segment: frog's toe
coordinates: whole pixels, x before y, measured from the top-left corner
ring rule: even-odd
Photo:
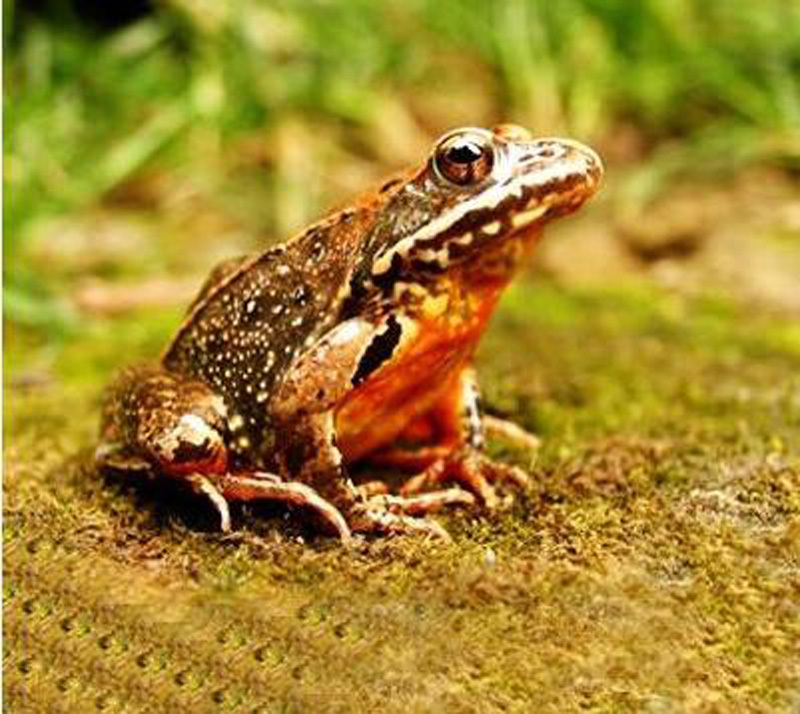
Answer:
[[[390,535],[421,535],[443,540],[449,541],[450,537],[446,530],[439,524],[434,521],[396,513],[381,507],[373,503],[368,502],[355,508],[351,513],[350,524],[354,532],[367,534]]]
[[[323,498],[313,488],[298,482],[283,482],[275,475],[259,472],[244,475],[236,474],[229,474],[222,477],[218,485],[225,498],[229,500],[270,500],[282,502],[289,505],[306,507],[314,511],[331,530],[344,542],[350,542],[351,532],[346,520],[338,508]]]
[[[483,426],[488,437],[500,439],[510,443],[517,447],[525,450],[534,451],[538,450],[541,446],[541,442],[540,438],[511,421],[489,415],[483,415]]]
[[[491,482],[509,481],[520,489],[529,483],[529,476],[520,468],[495,462],[483,454],[472,449],[461,449],[436,462],[419,474],[408,480],[401,489],[401,494],[408,496],[419,494],[436,487],[448,480],[454,480],[470,493],[475,495],[486,508],[492,510],[498,507],[501,502]]]
[[[443,527],[434,521],[427,520],[421,517],[444,508],[455,506],[471,506],[475,504],[475,497],[470,493],[457,487],[411,496],[388,495],[384,489],[377,486],[380,482],[372,482],[359,488],[363,501],[353,508],[350,515],[350,524],[354,531],[384,535],[423,535],[441,539],[449,540],[449,535]]]
[[[227,501],[223,495],[207,476],[197,473],[193,473],[182,477],[196,492],[207,497],[209,501],[219,515],[220,521],[220,530],[225,533],[231,532],[231,520],[229,506]]]
[[[475,495],[459,487],[452,487],[446,489],[406,496],[386,495],[382,494],[371,496],[366,502],[371,506],[375,506],[392,513],[418,517],[449,507],[460,506],[474,506],[476,502]]]

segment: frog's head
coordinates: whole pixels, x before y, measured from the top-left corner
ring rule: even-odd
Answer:
[[[550,138],[534,139],[525,129],[512,125],[502,125],[490,131],[480,128],[461,128],[448,133],[438,140],[426,164],[409,180],[398,187],[376,221],[371,236],[371,282],[388,287],[397,280],[407,281],[409,276],[442,273],[451,267],[487,253],[491,247],[509,243],[509,239],[532,237],[548,221],[576,210],[597,190],[603,172],[601,160],[590,148],[571,140]]]

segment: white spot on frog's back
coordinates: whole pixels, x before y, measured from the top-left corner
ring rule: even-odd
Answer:
[[[244,425],[244,418],[239,414],[235,414],[230,417],[228,422],[228,426],[231,431],[235,432],[242,429]]]

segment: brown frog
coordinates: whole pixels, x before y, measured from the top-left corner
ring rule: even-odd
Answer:
[[[493,482],[502,479],[524,486],[528,477],[519,469],[491,461],[482,451],[487,429],[529,445],[535,439],[516,426],[481,414],[472,360],[479,340],[504,288],[529,256],[547,222],[577,210],[596,190],[603,174],[600,160],[592,150],[571,140],[532,138],[526,130],[510,124],[493,129],[461,128],[441,137],[423,167],[396,176],[282,245],[219,265],[210,275],[158,365],[129,368],[109,388],[103,412],[97,463],[122,469],[147,468],[152,473],[179,480],[206,494],[219,512],[223,530],[230,529],[229,500],[269,499],[311,508],[344,541],[354,532],[418,532],[445,535],[443,528],[423,515],[443,506],[481,504],[492,509],[498,501]],[[348,464],[363,458],[418,471],[394,496],[379,481],[356,487],[348,475]]]

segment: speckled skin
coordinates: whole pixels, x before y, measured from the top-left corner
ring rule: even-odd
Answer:
[[[483,457],[483,425],[471,363],[474,350],[502,291],[533,248],[545,222],[577,209],[596,189],[602,172],[599,160],[588,148],[565,140],[534,140],[521,128],[504,125],[493,130],[464,129],[444,136],[423,168],[393,178],[343,211],[334,213],[285,244],[255,256],[228,261],[213,271],[157,367],[127,369],[109,389],[101,427],[100,464],[144,462],[163,474],[191,481],[214,500],[227,526],[226,501],[238,498],[272,498],[310,506],[345,540],[353,530],[387,532],[423,531],[442,534],[437,525],[415,516],[444,505],[473,503],[476,496],[489,507],[497,502],[490,478],[509,478],[523,484],[523,474]],[[402,496],[374,495],[383,490],[373,485],[357,490],[347,476],[345,464],[364,457],[425,470],[407,483]],[[453,478],[468,487],[423,493],[447,478]],[[394,448],[399,441],[424,444],[413,453]]]

